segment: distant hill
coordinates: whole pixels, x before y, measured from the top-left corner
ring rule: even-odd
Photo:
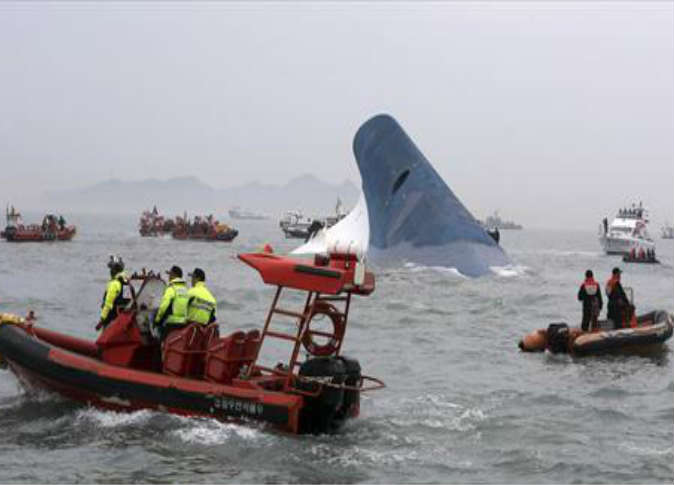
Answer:
[[[225,214],[231,207],[236,206],[261,212],[276,217],[286,210],[300,209],[308,215],[324,215],[333,213],[338,196],[347,209],[356,203],[360,188],[348,179],[339,184],[329,184],[308,173],[290,180],[286,185],[270,185],[254,182],[243,185],[222,189],[215,188],[192,176],[172,178],[166,180],[150,179],[131,181],[111,179],[92,185],[75,189],[65,189],[44,193],[41,204],[58,206],[62,211],[84,212],[135,213],[156,205],[162,213],[169,215],[184,212]]]

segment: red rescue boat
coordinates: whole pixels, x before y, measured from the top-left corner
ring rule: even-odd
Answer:
[[[20,214],[12,206],[11,210],[7,209],[6,214],[7,224],[4,230],[0,233],[0,237],[4,238],[9,242],[32,242],[55,241],[68,241],[72,239],[76,233],[76,229],[73,225],[66,226],[65,221],[62,216],[57,218],[54,214],[48,214],[44,217],[41,225],[35,224],[24,225]]]
[[[173,238],[179,240],[191,240],[212,241],[231,242],[238,236],[239,232],[235,229],[214,219],[212,215],[206,216],[195,216],[193,221],[186,216],[181,217],[177,216],[172,234]]]
[[[204,327],[194,323],[169,334],[161,347],[150,331],[150,315],[165,285],[154,273],[133,276],[143,282],[137,294],[132,288],[129,302],[95,342],[77,338],[37,326],[33,320],[0,314],[0,358],[24,383],[54,391],[72,399],[102,408],[120,410],[155,409],[188,416],[206,416],[223,420],[248,419],[266,422],[291,433],[319,433],[336,431],[346,419],[358,416],[361,392],[385,387],[381,380],[363,375],[358,361],[341,354],[352,295],[370,295],[374,290],[374,278],[353,255],[336,254],[306,262],[266,253],[238,255],[241,260],[259,271],[264,282],[278,287],[262,330],[238,331],[220,338],[216,324]],[[262,348],[274,341],[286,342],[290,350],[290,359],[275,365],[262,363]],[[295,311],[278,307],[285,288],[307,292],[303,308]],[[278,315],[297,319],[290,331],[273,324]],[[326,316],[333,328],[329,331],[316,329],[317,316]],[[299,358],[302,346],[307,356]]]

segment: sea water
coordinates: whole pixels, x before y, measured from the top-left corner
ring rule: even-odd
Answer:
[[[385,380],[387,389],[362,396],[361,415],[335,436],[289,436],[258,424],[223,423],[208,419],[185,418],[146,410],[128,414],[91,409],[46,392],[26,393],[9,371],[0,371],[0,482],[89,482],[386,483],[476,482],[485,483],[671,483],[674,476],[674,365],[671,351],[674,341],[656,355],[573,358],[566,355],[520,353],[516,344],[524,334],[558,320],[578,325],[582,311],[576,295],[586,269],[591,268],[602,285],[615,265],[623,267],[623,285],[634,288],[638,313],[660,308],[674,312],[674,242],[657,240],[660,265],[623,264],[618,257],[602,255],[594,231],[526,230],[501,232],[501,243],[515,263],[478,279],[465,278],[453,269],[420,267],[410,264],[376,269],[376,292],[369,297],[354,297],[343,353],[359,359],[365,373]],[[77,237],[70,243],[20,244],[0,243],[0,310],[19,313],[34,310],[41,326],[94,340],[100,302],[108,277],[107,261],[110,254],[122,254],[128,269],[164,270],[177,263],[186,272],[197,266],[206,270],[208,284],[218,299],[218,317],[224,331],[261,327],[275,290],[263,284],[257,272],[235,259],[238,252],[254,251],[268,241],[278,252],[287,252],[301,241],[285,239],[276,221],[231,221],[241,232],[233,244],[174,241],[169,238],[141,238],[136,231],[137,216],[73,216],[69,222],[79,225]]]

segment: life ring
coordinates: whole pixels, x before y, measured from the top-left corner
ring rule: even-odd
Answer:
[[[302,343],[305,349],[311,354],[315,356],[329,356],[335,353],[339,347],[344,336],[345,330],[345,319],[343,314],[339,312],[335,306],[329,303],[323,302],[315,302],[305,330],[302,337]],[[326,315],[330,318],[333,328],[332,333],[328,335],[322,335],[330,339],[323,345],[318,345],[313,338],[315,332],[311,330],[310,326],[313,319],[316,315]]]

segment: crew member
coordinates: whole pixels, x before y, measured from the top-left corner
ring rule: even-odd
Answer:
[[[622,271],[616,267],[612,271],[612,275],[606,284],[606,293],[608,298],[607,311],[607,318],[614,322],[615,328],[622,328],[629,315],[631,305],[625,293],[620,281]]]
[[[103,298],[101,309],[99,322],[96,328],[98,330],[105,327],[117,317],[118,313],[117,308],[123,305],[127,302],[123,295],[123,287],[128,284],[128,279],[124,272],[124,263],[120,257],[111,256],[108,264],[111,278],[107,285]]]
[[[205,272],[200,268],[196,268],[190,273],[192,286],[187,293],[188,297],[187,318],[187,322],[195,322],[204,325],[214,322],[216,319],[215,315],[216,309],[216,300],[205,284]]]
[[[640,247],[638,254],[640,256],[638,256],[640,260],[645,260],[646,258],[646,256],[645,251],[643,247]]]
[[[578,292],[578,300],[583,302],[583,314],[581,327],[583,331],[591,330],[597,327],[597,320],[603,305],[601,293],[599,285],[594,279],[592,271],[588,269],[585,273],[585,279]]]
[[[154,325],[159,327],[161,340],[163,340],[170,331],[181,328],[187,323],[188,292],[185,281],[182,279],[183,273],[181,268],[175,265],[168,271],[169,279],[169,283],[164,292],[161,302],[154,319]]]

